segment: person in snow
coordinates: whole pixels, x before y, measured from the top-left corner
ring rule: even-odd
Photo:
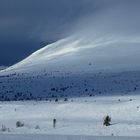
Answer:
[[[57,127],[56,126],[56,119],[53,119],[53,128]]]

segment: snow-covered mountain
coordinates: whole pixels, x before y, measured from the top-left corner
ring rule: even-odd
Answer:
[[[5,70],[1,71],[0,76],[0,87],[1,91],[0,100],[9,100],[9,98],[13,100],[22,99],[43,99],[64,97],[71,96],[93,96],[97,95],[110,94],[127,94],[135,91],[135,93],[140,90],[140,66],[138,61],[140,56],[139,54],[140,50],[139,43],[129,40],[128,42],[124,40],[120,41],[112,41],[108,40],[104,41],[98,40],[91,42],[85,42],[82,40],[73,40],[73,38],[67,38],[47,46],[39,50],[24,60]]]
[[[138,93],[140,89],[140,66],[139,62],[140,58],[140,41],[139,34],[140,36],[139,25],[139,7],[136,2],[125,1],[124,3],[120,2],[107,5],[107,4],[103,7],[102,3],[98,2],[96,12],[87,17],[82,18],[75,26],[70,36],[46,46],[32,54],[22,61],[0,72],[0,100],[9,100],[32,99],[44,99],[53,98],[55,99],[59,97],[64,98],[68,96],[89,96],[115,94],[123,94]]]

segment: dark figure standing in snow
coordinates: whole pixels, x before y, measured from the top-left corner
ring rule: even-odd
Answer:
[[[56,119],[53,119],[53,128],[57,127],[56,126]]]

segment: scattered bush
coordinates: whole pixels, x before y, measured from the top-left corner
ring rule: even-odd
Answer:
[[[67,97],[66,99],[65,97],[64,101],[68,101]]]
[[[20,121],[17,121],[16,124],[17,129],[19,127],[23,127],[24,125],[25,124]]]
[[[37,125],[36,124],[35,129],[40,129],[39,125]]]
[[[111,116],[110,118],[107,114],[107,116],[105,116],[103,121],[103,125],[108,126],[109,126],[111,121]]]
[[[2,125],[1,130],[3,132],[7,131],[7,129],[5,125]]]

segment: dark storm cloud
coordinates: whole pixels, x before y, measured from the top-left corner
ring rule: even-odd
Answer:
[[[70,30],[74,25],[77,20],[83,16],[91,12],[94,6],[94,2],[91,0],[0,0],[0,65],[10,65],[22,59],[26,56],[28,55],[35,50],[41,47],[50,42],[52,42],[69,35]]]

